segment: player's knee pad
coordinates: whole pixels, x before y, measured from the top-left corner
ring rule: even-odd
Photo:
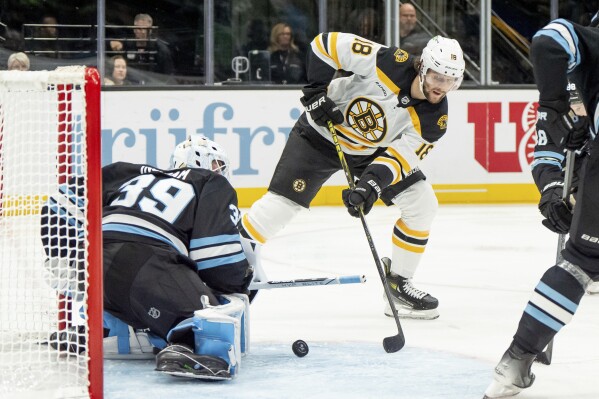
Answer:
[[[396,196],[392,201],[395,204],[401,209],[401,218],[410,228],[418,230],[429,230],[438,208],[438,200],[431,185],[424,180],[420,180]]]
[[[85,272],[83,263],[74,259],[58,257],[51,257],[44,260],[44,267],[46,271],[45,276],[45,280],[47,284],[61,294],[71,298],[77,301],[82,301],[85,291]]]
[[[166,345],[166,341],[154,334],[148,331],[136,331],[130,326],[108,312],[104,312],[103,322],[104,328],[108,330],[108,336],[103,338],[103,346],[104,358],[109,359],[130,359],[134,360],[141,359],[150,359],[154,357],[154,348],[163,349]]]
[[[296,203],[280,195],[268,191],[262,198],[253,204],[248,213],[245,214],[242,219],[242,225],[250,238],[262,244],[275,235],[292,220],[302,207]]]
[[[170,343],[191,343],[195,354],[217,357],[226,361],[230,368],[229,372],[233,377],[239,370],[242,355],[249,351],[249,300],[246,294],[229,294],[218,297],[221,305],[211,306],[204,302],[205,308],[195,311],[194,316],[181,322],[170,331],[167,338]]]

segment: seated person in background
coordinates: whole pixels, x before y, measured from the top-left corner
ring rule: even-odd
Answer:
[[[123,53],[130,67],[142,70],[170,75],[174,73],[174,66],[171,52],[166,42],[152,35],[153,18],[148,14],[137,14],[134,19],[134,25],[137,27],[133,29],[134,38],[124,41],[110,41],[109,45],[112,51]]]
[[[118,86],[123,85],[128,85],[132,83],[127,79],[127,63],[123,56],[118,55],[111,58],[109,62],[109,68],[110,78],[105,78],[105,84],[110,85],[114,85]]]
[[[283,23],[278,23],[271,29],[270,44],[268,48],[271,54],[270,58],[271,66],[271,79],[273,83],[284,84],[295,84],[306,83],[306,76],[304,59],[305,55],[301,54],[293,39],[293,33],[290,25]]]
[[[360,11],[357,17],[357,35],[364,38],[372,41],[381,43],[384,42],[383,33],[381,29],[379,29],[377,16],[375,9],[369,7],[364,9]]]
[[[34,34],[35,39],[30,46],[34,54],[34,55],[57,59],[68,58],[68,54],[63,51],[67,50],[64,41],[58,40],[60,37],[57,18],[52,15],[45,15],[41,20],[40,24],[43,24],[37,28]]]
[[[14,53],[9,56],[7,63],[7,70],[13,70],[28,71],[30,68],[30,61],[27,55],[22,52],[17,52],[19,53]]]
[[[408,3],[403,3],[400,7],[400,48],[414,55],[421,55],[422,51],[427,44],[431,37],[420,29],[417,24],[416,8],[412,4]]]

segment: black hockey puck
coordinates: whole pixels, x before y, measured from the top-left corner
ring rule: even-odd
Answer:
[[[301,340],[297,340],[292,344],[292,349],[295,355],[299,357],[303,357],[307,355],[309,351],[309,349],[308,345],[305,341]]]

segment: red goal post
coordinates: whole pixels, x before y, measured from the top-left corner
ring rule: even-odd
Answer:
[[[100,139],[100,77],[96,69],[79,66],[57,68],[53,71],[0,71],[0,397],[19,398],[40,397],[101,399],[103,395],[102,322],[101,150]]]

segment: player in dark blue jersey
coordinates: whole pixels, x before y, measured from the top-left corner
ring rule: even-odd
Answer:
[[[157,355],[157,370],[172,374],[211,379],[227,379],[235,375],[245,346],[243,337],[247,334],[243,320],[249,302],[245,294],[252,277],[252,269],[245,255],[238,230],[240,218],[235,191],[227,179],[229,166],[228,158],[220,146],[202,136],[193,136],[177,146],[172,156],[170,169],[162,170],[146,165],[118,162],[104,167],[102,171],[103,187],[103,233],[105,326],[111,333],[105,340],[105,350],[114,357],[124,356],[145,357],[154,347],[165,348]],[[62,214],[59,207],[49,205],[43,210],[42,225],[50,229],[60,228]],[[75,228],[71,235],[62,231],[63,248],[74,248],[80,244]],[[59,255],[68,257],[68,253],[52,254],[53,242],[44,242],[50,259]],[[208,333],[215,324],[230,325],[214,332]],[[53,237],[42,232],[43,237]]]
[[[536,82],[540,93],[537,126],[537,138],[533,166],[534,179],[541,193],[540,209],[545,218],[543,224],[554,232],[569,233],[569,238],[557,262],[544,273],[524,311],[511,344],[495,369],[494,380],[485,392],[485,398],[497,398],[513,396],[532,385],[535,377],[530,370],[533,362],[563,326],[570,322],[587,288],[599,275],[599,150],[596,135],[598,126],[599,76],[596,71],[599,60],[599,29],[592,27],[584,27],[563,19],[557,19],[539,31],[532,40],[531,53]],[[574,151],[576,156],[575,207],[570,194],[563,196],[566,150]],[[570,107],[568,87],[577,89],[586,112],[576,112]]]

